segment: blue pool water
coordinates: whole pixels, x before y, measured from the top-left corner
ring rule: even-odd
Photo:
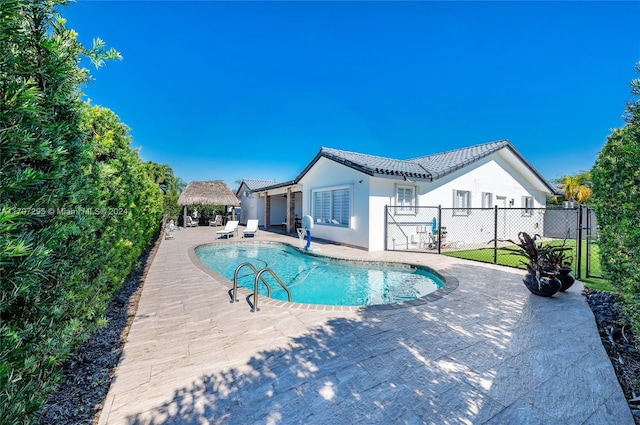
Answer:
[[[232,281],[236,266],[249,261],[258,270],[267,267],[271,268],[291,291],[293,302],[326,305],[357,306],[395,303],[415,299],[432,292],[443,286],[443,282],[433,274],[425,270],[410,268],[364,265],[309,255],[284,244],[264,243],[238,243],[226,245],[210,245],[198,247],[195,252],[202,263]],[[240,270],[238,285],[253,291],[255,274],[249,267],[244,267]],[[268,274],[263,275],[272,288],[272,298],[287,301],[287,295],[277,282]],[[266,296],[267,292],[264,284],[259,284],[259,294]]]

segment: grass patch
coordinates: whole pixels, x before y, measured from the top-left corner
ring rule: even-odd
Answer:
[[[612,292],[617,293],[615,288],[608,280],[596,278],[584,278],[580,280],[584,283],[584,285],[587,287],[594,290],[598,290]]]
[[[494,249],[492,247],[467,250],[461,250],[442,252],[443,255],[476,261],[490,263],[494,263]],[[587,241],[582,241],[581,252],[581,281],[588,283],[588,286],[593,289],[610,288],[605,290],[612,290],[611,284],[605,279],[590,277],[586,279],[587,253]],[[525,257],[498,248],[497,253],[496,264],[523,269],[525,268],[522,262]],[[598,244],[593,241],[589,243],[591,262],[589,272],[590,276],[602,276],[603,274],[600,263],[599,250]],[[575,269],[577,263],[576,258],[576,240],[570,240],[564,241],[559,239],[557,240],[544,241],[554,246],[563,246],[571,248],[570,255],[574,256],[572,267]],[[515,245],[511,245],[510,248],[519,248]]]
[[[482,249],[465,250],[446,252],[442,252],[443,255],[464,259],[489,263],[494,263],[494,248],[480,248]],[[525,258],[514,254],[506,252],[499,249],[497,252],[497,259],[496,264],[519,268],[524,269],[524,265],[520,262]]]

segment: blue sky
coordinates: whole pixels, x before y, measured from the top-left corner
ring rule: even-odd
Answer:
[[[252,2],[80,1],[60,10],[70,28],[74,28],[85,46],[98,36],[122,53],[123,60],[110,62],[107,67],[91,71],[95,80],[82,89],[92,103],[112,109],[131,130],[134,147],[141,147],[142,159],[169,164],[182,180],[224,180],[233,190],[240,179],[293,180],[322,146],[400,159],[407,159],[506,138],[548,179],[591,168],[610,130],[621,126],[625,103],[631,99],[629,83],[635,77],[634,65],[640,58],[640,2]]]

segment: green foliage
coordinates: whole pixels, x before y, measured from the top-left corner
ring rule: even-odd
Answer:
[[[174,220],[174,222],[177,222],[180,215],[182,209],[177,202],[179,198],[179,193],[174,195],[166,195],[163,197],[164,201],[164,210],[163,219],[166,223],[170,220]]]
[[[172,168],[166,164],[158,164],[152,161],[148,161],[144,163],[145,170],[150,179],[155,183],[164,195],[179,195],[186,185],[181,178],[175,176]]]
[[[590,289],[602,291],[615,292],[615,287],[608,281],[603,279],[595,278],[581,278],[580,280],[584,283],[585,287]]]
[[[0,423],[28,423],[32,421],[44,398],[59,380],[61,366],[86,335],[99,324],[107,304],[150,241],[161,220],[162,196],[147,176],[136,151],[131,149],[126,127],[108,110],[87,105],[81,101],[79,86],[89,79],[88,71],[78,66],[80,55],[88,56],[97,65],[108,59],[118,58],[119,54],[99,41],[88,51],[78,43],[75,32],[65,28],[63,20],[53,10],[64,1],[2,0],[0,11],[0,377]]]
[[[165,164],[158,164],[151,161],[144,162],[145,171],[150,180],[155,184],[164,195],[164,213],[163,218],[165,222],[172,219],[177,222],[181,209],[177,202],[180,194],[186,185],[182,179],[175,176],[172,168]]]
[[[505,251],[525,258],[527,261],[521,260],[521,265],[525,266],[529,273],[535,274],[546,273],[556,273],[562,266],[569,265],[571,261],[565,251],[572,250],[571,246],[566,246],[566,240],[560,245],[555,242],[535,242],[539,235],[532,237],[527,232],[519,232],[517,242],[509,239],[506,240],[514,245],[499,247],[498,250]]]
[[[576,201],[580,203],[584,203],[588,201],[592,194],[592,179],[590,171],[582,171],[574,175],[565,175],[558,179],[553,180],[559,189],[564,192],[564,196],[556,196],[552,197],[552,202],[557,203],[564,201]]]
[[[228,206],[222,205],[192,205],[188,207],[191,211],[196,210],[201,214],[208,216],[212,216],[216,214],[225,214]]]
[[[627,124],[623,128],[614,130],[607,140],[599,155],[592,171],[593,183],[593,202],[599,225],[599,242],[602,266],[606,276],[624,298],[626,311],[633,321],[632,325],[636,333],[640,335],[640,114],[640,101],[636,99],[628,105],[626,113]],[[640,80],[636,79],[632,82],[633,95],[640,95]],[[640,61],[636,67],[640,73]]]
[[[511,246],[501,247],[494,251],[494,247],[464,250],[455,250],[443,252],[443,255],[483,262],[494,263],[494,252],[497,258],[496,264],[512,267],[524,268],[525,266],[521,259],[519,248],[516,244]],[[545,243],[562,250],[572,262],[573,267],[576,262],[574,258],[577,252],[577,249],[575,240],[562,240],[559,239],[546,241]],[[591,273],[595,275],[601,275],[602,273],[600,266],[599,255],[599,245],[589,241],[591,244]],[[587,241],[582,241],[582,262],[581,273],[586,273],[586,259]],[[601,279],[591,279],[592,282],[605,282]],[[582,281],[588,281],[584,278],[581,278]]]

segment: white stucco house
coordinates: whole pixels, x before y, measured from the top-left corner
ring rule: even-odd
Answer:
[[[239,219],[240,224],[245,225],[249,219],[259,219],[259,227],[264,227],[265,221],[265,204],[264,199],[259,199],[259,193],[263,188],[281,184],[283,183],[275,180],[243,179],[239,187],[236,192],[236,196],[240,201],[241,207],[241,211]],[[272,208],[274,211],[273,218],[280,217],[283,221],[286,217],[286,199],[282,198],[272,200]],[[274,221],[272,218],[271,222],[273,225]]]
[[[440,217],[443,223],[453,220],[481,220],[482,214],[471,214],[471,208],[521,208],[523,219],[517,229],[538,232],[543,221],[534,209],[544,207],[547,199],[556,191],[507,139],[407,160],[401,160],[322,147],[318,153],[293,181],[251,186],[246,180],[237,192],[242,204],[243,217],[258,218],[263,226],[281,225],[291,232],[296,218],[311,215],[314,221],[313,237],[375,251],[383,250],[392,243],[415,243],[417,235],[409,235],[405,230],[401,239],[390,241],[389,225],[401,226],[406,223],[406,228],[416,229],[430,221],[438,207],[451,208]],[[464,228],[492,236],[481,222]],[[503,228],[500,237],[513,237],[514,230]],[[449,234],[450,239],[457,239],[459,235]],[[245,216],[245,205],[252,205],[247,209],[249,215]],[[435,207],[434,211],[427,212],[426,207]]]

